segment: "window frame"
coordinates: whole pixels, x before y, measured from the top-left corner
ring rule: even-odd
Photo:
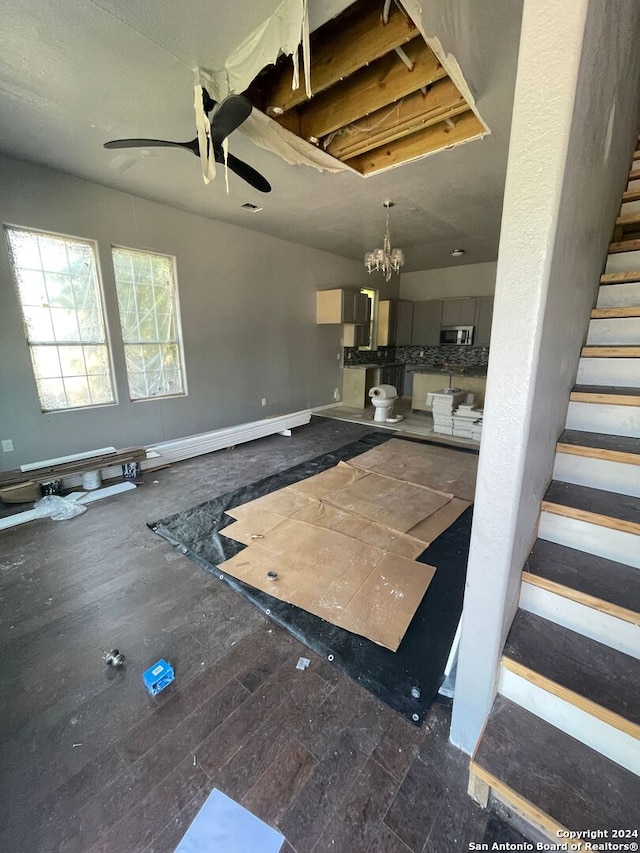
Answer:
[[[7,251],[10,271],[23,329],[24,342],[27,350],[32,377],[41,414],[46,415],[54,415],[77,412],[85,412],[112,406],[117,406],[119,402],[112,343],[106,307],[104,286],[98,241],[92,238],[22,225],[11,222],[2,222],[3,235]],[[56,238],[90,246],[93,256],[95,282],[97,293],[97,301],[100,309],[104,339],[101,343],[82,341],[60,341],[54,340],[34,342],[30,341],[24,304],[20,289],[18,272],[26,268],[16,266],[14,262],[14,250],[8,234],[12,231],[24,232],[32,235]],[[112,400],[104,402],[89,403],[77,406],[67,406],[56,408],[45,408],[39,385],[34,357],[34,347],[41,346],[63,347],[76,345],[84,346],[101,346],[105,348]],[[41,265],[40,273],[45,274],[40,257]],[[74,298],[74,309],[77,318],[77,309]],[[86,378],[93,374],[84,373]],[[64,398],[68,400],[66,389]]]
[[[184,398],[188,396],[186,362],[184,350],[184,342],[177,270],[177,259],[175,255],[159,251],[113,243],[110,248],[112,271],[114,279],[117,315],[124,358],[124,370],[128,393],[128,401],[133,404]],[[127,347],[144,345],[149,342],[140,341],[134,344],[125,342],[122,317],[120,308],[114,251],[130,252],[135,254],[152,256],[169,259],[173,283],[173,321],[177,339],[167,342],[176,346],[179,360],[182,390],[175,393],[142,397],[132,397],[127,360]]]

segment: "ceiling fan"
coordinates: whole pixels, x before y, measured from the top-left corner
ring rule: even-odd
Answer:
[[[211,139],[214,158],[217,163],[226,163],[222,144],[224,140],[248,118],[252,110],[252,105],[246,97],[239,95],[228,95],[219,103],[213,100],[203,88],[203,106],[208,118],[210,113]],[[200,148],[198,137],[188,142],[180,142],[152,139],[125,139],[109,141],[103,145],[108,149],[164,147],[176,147],[185,149],[200,157]],[[257,190],[264,193],[271,192],[271,186],[264,176],[248,164],[229,153],[226,159],[228,168]]]

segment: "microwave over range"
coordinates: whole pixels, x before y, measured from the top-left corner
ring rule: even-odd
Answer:
[[[442,327],[440,333],[440,344],[471,345],[473,341],[474,326],[449,326],[447,327]]]

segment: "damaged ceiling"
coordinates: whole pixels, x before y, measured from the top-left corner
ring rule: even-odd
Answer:
[[[245,93],[256,107],[294,134],[323,150],[363,175],[369,175],[468,140],[481,137],[486,130],[408,14],[399,4],[380,5],[369,0],[359,0],[311,35],[311,97],[307,96],[303,77],[297,90],[291,87],[291,60],[283,54],[276,64],[262,71]]]
[[[386,27],[379,26],[384,0],[350,3],[346,0],[310,0],[312,99],[306,100],[304,86],[291,93],[291,60],[286,66],[289,86],[278,86],[279,65],[258,75],[248,89],[252,102],[344,170],[334,174],[303,165],[293,166],[237,130],[229,139],[229,150],[265,174],[274,189],[264,196],[231,175],[228,196],[223,178],[205,186],[192,154],[175,149],[148,149],[114,153],[101,147],[108,139],[134,137],[185,140],[195,137],[193,101],[194,68],[216,69],[279,5],[279,0],[237,0],[233,5],[192,0],[188,14],[171,0],[48,0],[4,0],[0,86],[0,149],[2,153],[201,215],[358,260],[380,240],[384,224],[381,202],[388,197],[395,202],[391,223],[393,243],[405,249],[406,271],[451,265],[450,249],[462,244],[468,264],[496,259],[521,15],[520,0],[435,0],[404,3],[421,11],[421,28],[430,38],[426,42],[394,1]],[[251,215],[242,206],[248,203],[263,209]],[[330,82],[338,64],[344,79]],[[364,82],[353,97],[346,96],[351,86]]]

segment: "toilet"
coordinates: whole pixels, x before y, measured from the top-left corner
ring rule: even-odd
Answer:
[[[369,391],[369,396],[374,407],[374,422],[396,422],[402,419],[401,416],[393,417],[393,406],[398,396],[396,387],[390,385],[381,385],[372,387]]]

